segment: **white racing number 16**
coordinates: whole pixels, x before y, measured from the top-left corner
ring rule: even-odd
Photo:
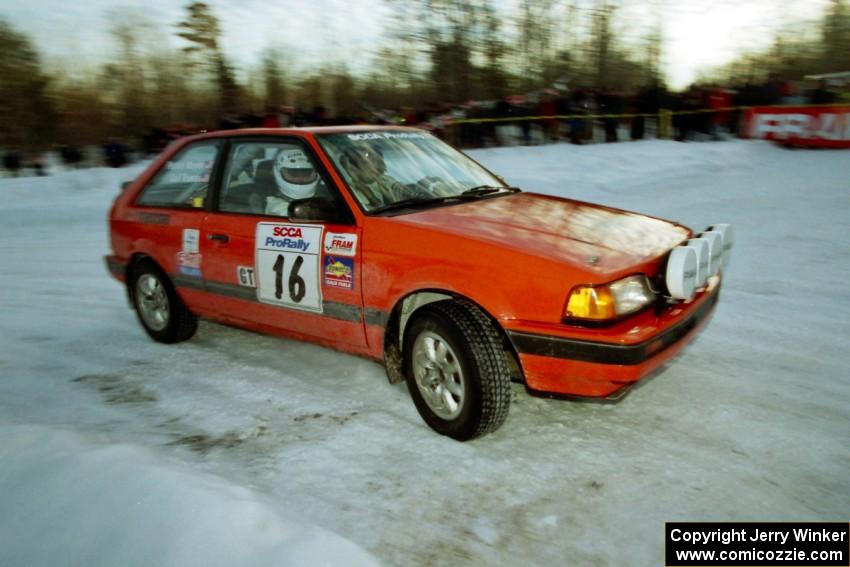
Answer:
[[[257,298],[262,302],[303,310],[322,312],[322,304],[320,270],[320,259],[323,227],[272,223],[258,223],[256,237]]]

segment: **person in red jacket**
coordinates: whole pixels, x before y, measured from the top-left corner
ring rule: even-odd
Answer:
[[[719,132],[721,128],[729,129],[730,113],[728,110],[723,110],[732,106],[732,98],[730,92],[716,85],[708,89],[707,103],[708,107],[711,111],[710,124],[711,135],[715,139],[719,139]]]

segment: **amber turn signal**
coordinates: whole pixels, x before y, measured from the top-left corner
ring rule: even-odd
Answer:
[[[612,320],[639,311],[654,301],[654,294],[650,288],[646,276],[642,274],[636,274],[610,283],[606,285],[580,285],[573,288],[570,293],[564,316],[569,319],[599,321]]]
[[[576,286],[571,292],[567,304],[565,316],[572,319],[605,320],[616,317],[616,307],[614,297],[610,290],[607,286]]]

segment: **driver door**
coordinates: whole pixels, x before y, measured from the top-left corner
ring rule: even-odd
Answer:
[[[281,186],[281,176],[273,171],[281,153],[300,149],[317,172],[316,184],[311,188],[316,195],[333,199],[335,192],[310,149],[297,138],[236,139],[231,142],[216,202],[204,221],[201,237],[205,289],[213,301],[217,317],[245,326],[277,329],[329,343],[366,347],[365,331],[362,320],[362,300],[360,274],[360,229],[352,224],[290,222],[286,203],[290,197]]]

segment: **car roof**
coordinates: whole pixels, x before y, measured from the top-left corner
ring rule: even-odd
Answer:
[[[249,128],[211,131],[188,137],[187,141],[193,141],[207,139],[227,137],[258,136],[311,135],[384,131],[400,131],[419,132],[423,131],[414,128],[390,125],[337,125],[333,126],[317,126],[293,128]]]

